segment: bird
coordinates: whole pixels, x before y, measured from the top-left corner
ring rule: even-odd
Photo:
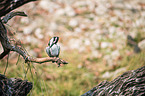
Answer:
[[[47,53],[49,57],[59,57],[60,49],[60,47],[57,43],[59,39],[59,37],[55,37],[51,38],[48,44],[48,47],[46,47],[46,53]]]

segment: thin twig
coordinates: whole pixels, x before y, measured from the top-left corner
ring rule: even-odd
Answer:
[[[18,57],[18,61],[17,59],[16,65],[17,65],[19,61],[20,55]]]
[[[30,67],[30,71],[32,79],[34,79],[33,76],[31,68],[30,63],[28,63],[28,67]]]
[[[8,54],[6,67],[4,72],[4,76],[8,67],[8,64],[9,54]]]

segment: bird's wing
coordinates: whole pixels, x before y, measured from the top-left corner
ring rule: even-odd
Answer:
[[[60,47],[61,46],[57,45],[58,49],[58,55],[55,57],[59,57],[60,51]]]
[[[50,52],[48,51],[50,51],[50,47],[48,47],[50,46],[46,47],[46,52],[48,55],[49,56],[50,56]]]

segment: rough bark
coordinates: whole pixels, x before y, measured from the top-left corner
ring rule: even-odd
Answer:
[[[35,0],[0,0],[0,17],[4,16],[11,11],[27,3],[33,1],[37,1]]]
[[[126,72],[119,76],[115,79],[110,82],[108,81],[104,81],[99,84],[95,87],[89,91],[82,95],[80,96],[145,96],[145,66],[144,66],[140,68],[139,69]]]
[[[31,90],[33,85],[31,84],[33,83],[26,81],[28,80],[24,80],[12,78],[9,79],[3,75],[0,74],[0,96],[27,96],[27,95],[30,91]]]

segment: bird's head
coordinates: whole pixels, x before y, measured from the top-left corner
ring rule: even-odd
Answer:
[[[48,44],[48,46],[53,46],[54,43],[55,45],[58,41],[59,39],[60,38],[56,36],[56,37],[51,38]]]

